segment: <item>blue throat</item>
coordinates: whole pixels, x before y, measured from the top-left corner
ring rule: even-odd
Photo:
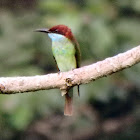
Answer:
[[[48,33],[48,35],[52,40],[53,41],[61,41],[66,38],[65,37],[65,36],[59,34],[53,33]]]

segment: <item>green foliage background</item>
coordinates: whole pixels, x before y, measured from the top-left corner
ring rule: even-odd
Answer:
[[[140,44],[140,1],[138,0],[80,0],[42,0],[20,1],[22,0],[16,1],[2,0],[0,3],[0,77],[17,76],[25,76],[46,74],[50,73],[57,72],[56,66],[51,51],[51,41],[46,35],[33,32],[37,28],[51,27],[58,24],[65,24],[71,28],[80,45],[82,56],[82,66],[87,65],[105,58],[113,56],[130,49]],[[14,139],[18,132],[24,132],[32,122],[34,122],[44,116],[48,116],[57,112],[63,117],[63,108],[64,100],[61,96],[59,90],[51,90],[47,91],[42,91],[26,94],[4,95],[0,95],[0,136],[3,139]],[[140,66],[139,64],[131,68],[91,83],[86,85],[81,85],[80,88],[81,95],[79,99],[75,93],[74,105],[76,109],[88,104],[94,104],[94,101],[99,101],[104,104],[108,103],[114,98],[123,102],[127,102],[127,97],[135,93],[129,93],[129,87],[125,89],[124,86],[126,84],[135,86],[138,92],[137,99],[139,99],[140,87],[139,89],[140,79]],[[122,109],[119,102],[115,107],[111,105],[107,107],[111,111],[105,110],[100,114],[105,118],[111,116],[110,112],[115,109]],[[140,105],[136,102],[133,106],[133,109],[128,110],[137,118],[139,117],[138,109]],[[75,122],[74,127],[78,129],[78,126],[87,122],[81,117],[79,121]],[[136,136],[139,137],[132,128],[132,139]],[[131,106],[131,100],[127,103]],[[128,138],[125,132],[126,137],[122,139]]]

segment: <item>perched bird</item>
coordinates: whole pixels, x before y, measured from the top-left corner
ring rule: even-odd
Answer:
[[[57,25],[49,29],[38,29],[35,31],[40,32],[47,33],[50,38],[51,38],[52,42],[52,50],[54,58],[60,71],[63,72],[69,71],[74,69],[80,67],[80,55],[81,57],[79,45],[72,33],[70,28],[64,25]],[[73,89],[70,89],[65,95],[65,102],[64,115],[71,116],[72,114],[72,107],[73,93]],[[79,94],[79,85],[78,87],[78,96]]]

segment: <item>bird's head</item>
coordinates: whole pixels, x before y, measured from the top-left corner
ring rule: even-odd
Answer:
[[[48,29],[44,28],[46,29],[38,29],[35,31],[40,32],[47,33],[49,36],[53,41],[56,40],[60,39],[61,38],[65,37],[71,40],[72,42],[74,39],[74,37],[72,33],[70,28],[65,25],[57,25],[55,26],[51,27],[53,28]]]

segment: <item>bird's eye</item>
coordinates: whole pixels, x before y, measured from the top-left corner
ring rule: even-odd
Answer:
[[[58,30],[58,29],[56,29],[55,31],[57,34]]]

